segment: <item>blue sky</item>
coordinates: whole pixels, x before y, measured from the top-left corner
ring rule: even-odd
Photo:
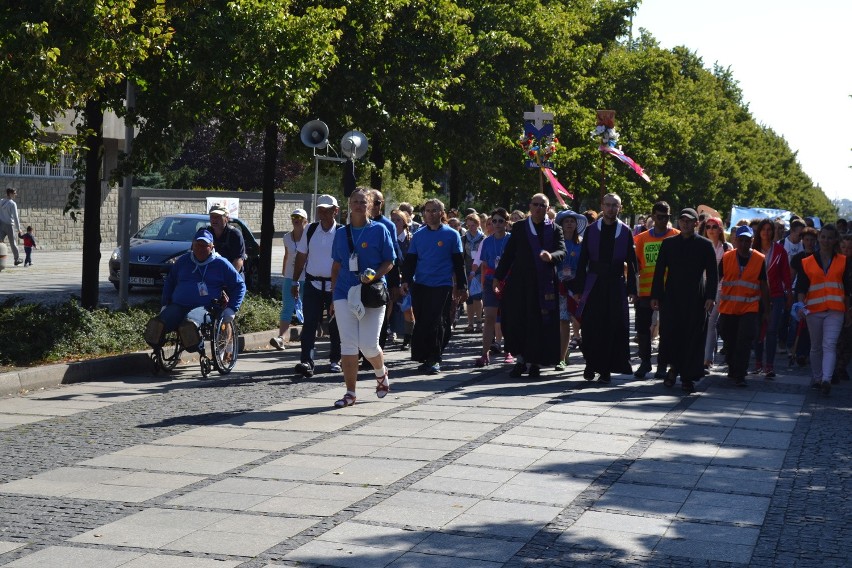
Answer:
[[[807,174],[819,185],[830,199],[852,199],[852,74],[852,65],[849,61],[852,14],[852,0],[736,0],[643,0],[633,21],[634,33],[641,27],[646,29],[666,48],[682,45],[697,53],[709,69],[716,62],[731,69],[743,92],[743,97],[755,119],[785,138]],[[762,204],[741,204],[756,207]]]

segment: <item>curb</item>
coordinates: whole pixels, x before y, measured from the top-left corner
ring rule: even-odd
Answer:
[[[150,351],[143,351],[76,362],[38,366],[0,374],[0,396],[23,394],[30,391],[66,384],[97,380],[108,380],[112,377],[120,377],[140,374],[145,369],[152,369]],[[266,331],[240,335],[240,352],[264,350],[269,348],[269,338],[277,334],[277,329]],[[198,361],[197,355],[183,353],[181,361]],[[301,326],[290,326],[291,337],[297,337]]]

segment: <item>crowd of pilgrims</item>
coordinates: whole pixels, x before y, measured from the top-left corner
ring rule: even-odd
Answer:
[[[278,349],[286,349],[289,324],[304,321],[297,373],[309,378],[315,373],[315,340],[325,316],[330,337],[329,370],[345,374],[347,392],[334,406],[354,405],[358,364],[376,372],[376,396],[383,397],[390,389],[390,377],[382,355],[388,341],[409,349],[421,372],[434,375],[442,372],[443,353],[453,334],[481,334],[481,350],[471,364],[478,368],[505,363],[512,377],[538,377],[544,367],[565,371],[571,350],[579,351],[585,364],[583,378],[609,384],[612,374],[631,374],[643,379],[650,373],[670,388],[680,380],[684,393],[695,392],[695,382],[712,372],[723,372],[737,386],[747,386],[746,378],[772,380],[782,368],[811,365],[812,386],[828,396],[832,383],[850,379],[846,369],[852,356],[852,333],[849,296],[852,291],[852,237],[844,220],[825,225],[815,218],[741,220],[726,234],[723,219],[685,207],[675,218],[667,202],[659,201],[631,227],[622,222],[620,197],[607,193],[600,211],[555,211],[544,194],[533,195],[526,211],[495,208],[489,212],[446,210],[440,200],[430,199],[417,209],[405,202],[385,215],[384,199],[380,191],[360,187],[350,198],[350,211],[365,210],[345,225],[335,223],[339,211],[335,197],[321,195],[313,228],[302,211],[292,217],[294,229],[285,236],[283,304],[279,334],[269,342]],[[365,316],[352,306],[351,287],[380,281],[386,282],[389,298],[383,306],[363,305]],[[638,345],[638,368],[631,366],[631,340]],[[629,321],[630,306],[634,311],[632,331]]]

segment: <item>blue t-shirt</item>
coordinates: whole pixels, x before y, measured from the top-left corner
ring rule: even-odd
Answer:
[[[368,268],[376,270],[386,261],[394,261],[396,257],[394,244],[390,235],[383,223],[371,222],[361,228],[350,228],[355,251],[358,257],[358,274],[352,272],[349,268],[350,251],[346,228],[341,228],[336,231],[332,247],[332,259],[340,265],[333,293],[333,300],[347,299],[348,292],[351,287],[360,283],[359,275]]]
[[[504,251],[511,234],[507,232],[502,239],[498,239],[493,235],[486,238],[481,245],[480,255],[481,269],[487,282],[494,279],[494,272]]]
[[[417,262],[413,280],[418,284],[435,287],[442,286],[453,286],[453,272],[452,255],[463,251],[461,239],[459,233],[447,225],[443,224],[437,229],[433,230],[425,225],[413,235],[408,253],[417,255]]]
[[[581,244],[570,241],[565,241],[566,251],[567,253],[563,261],[557,267],[560,280],[572,280],[576,275],[580,256]]]

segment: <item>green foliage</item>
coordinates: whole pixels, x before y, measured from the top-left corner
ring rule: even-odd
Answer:
[[[111,311],[107,309],[86,310],[74,299],[61,304],[20,304],[18,299],[11,298],[2,303],[0,311],[0,365],[27,366],[92,358],[149,349],[142,338],[146,322],[159,312],[159,302],[154,301],[122,311]],[[252,333],[276,328],[281,307],[280,299],[266,298],[258,295],[248,294],[237,318],[241,333]]]

